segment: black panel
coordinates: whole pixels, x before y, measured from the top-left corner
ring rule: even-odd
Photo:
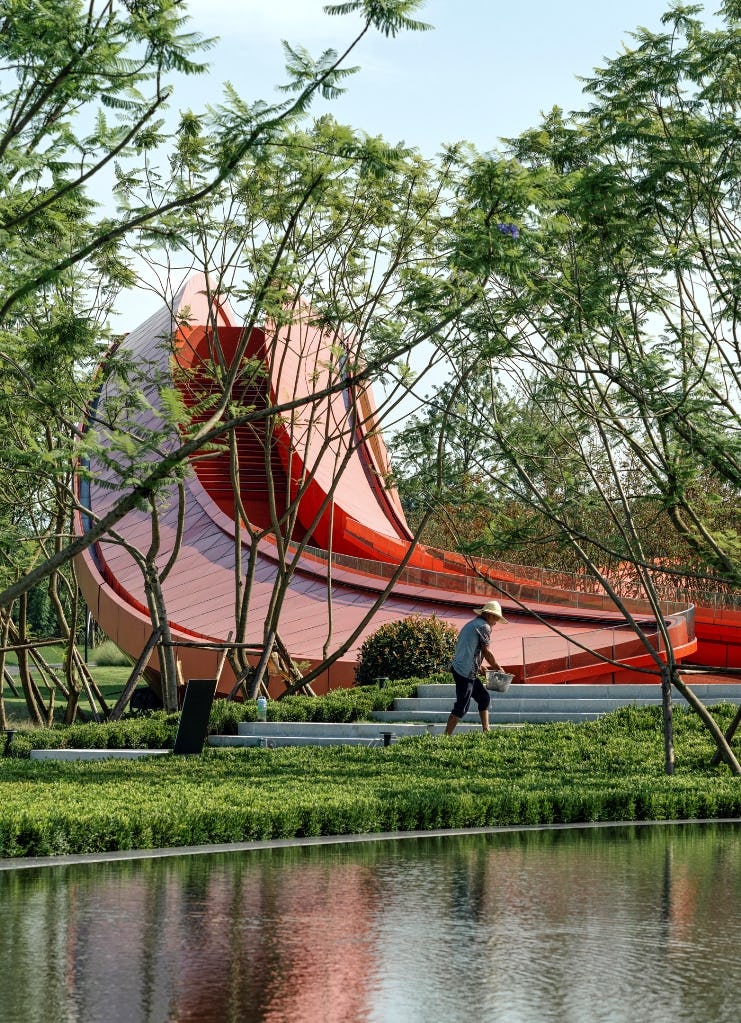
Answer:
[[[201,754],[207,733],[209,716],[215,694],[216,679],[190,679],[186,686],[177,734],[173,750],[174,754]]]

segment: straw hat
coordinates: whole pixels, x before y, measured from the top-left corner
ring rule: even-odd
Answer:
[[[498,601],[492,600],[481,607],[473,609],[475,614],[480,615],[488,614],[494,616],[497,621],[503,622],[507,621],[502,614],[501,606]]]

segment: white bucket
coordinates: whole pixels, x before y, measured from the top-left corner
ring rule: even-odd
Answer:
[[[493,670],[486,670],[486,688],[492,690],[503,693],[508,690],[515,675]]]

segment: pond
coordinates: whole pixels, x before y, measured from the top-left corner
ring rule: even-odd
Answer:
[[[741,824],[721,824],[523,831],[305,847],[0,871],[0,1020],[4,1023],[424,1023],[635,1023],[737,1023],[739,1015],[741,912]]]

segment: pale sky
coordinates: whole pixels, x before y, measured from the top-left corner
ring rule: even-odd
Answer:
[[[394,39],[372,32],[364,38],[350,60],[362,69],[347,81],[347,93],[339,101],[313,107],[315,114],[329,109],[336,118],[366,132],[418,148],[427,158],[435,155],[444,144],[468,139],[482,152],[497,148],[500,139],[517,135],[539,123],[542,114],[557,104],[567,112],[585,105],[580,80],[632,42],[630,35],[639,25],[656,32],[661,30],[661,15],[670,7],[670,0],[440,0],[427,0],[416,16],[434,26],[429,32],[405,33]],[[190,108],[196,112],[221,101],[223,82],[229,81],[245,101],[281,99],[275,87],[284,81],[282,39],[307,48],[315,56],[330,47],[341,53],[356,33],[360,22],[354,17],[329,17],[323,13],[324,0],[185,0],[191,19],[187,29],[219,38],[206,57],[211,67],[207,76],[176,79],[172,111]],[[150,294],[138,292],[134,302],[125,297],[113,319],[115,330],[131,330],[160,306],[161,300]],[[718,4],[713,0],[705,8],[709,21]]]
[[[587,76],[608,57],[615,56],[637,25],[656,31],[671,0],[428,0],[417,16],[435,27],[428,33],[405,33],[393,40],[374,33],[365,38],[351,60],[362,68],[349,82],[347,95],[331,106],[336,117],[372,134],[382,134],[391,142],[404,141],[432,157],[443,143],[467,139],[484,151],[495,147],[499,138],[517,134],[536,125],[542,112],[557,104],[568,111],[582,104],[579,76]],[[176,105],[198,107],[209,101],[218,101],[221,82],[228,79],[245,99],[276,99],[274,86],[283,80],[281,38],[317,53],[330,46],[341,52],[358,22],[348,17],[329,17],[323,14],[324,0],[186,0],[194,31],[222,37],[208,57],[213,69],[208,78],[191,81],[176,96]],[[709,17],[719,4],[713,0],[705,6]]]

